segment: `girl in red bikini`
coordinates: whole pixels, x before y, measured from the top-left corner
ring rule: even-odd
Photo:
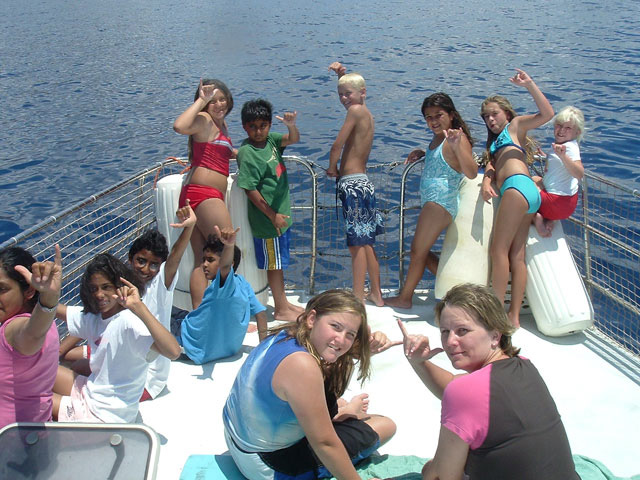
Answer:
[[[237,155],[229,137],[225,118],[233,107],[233,98],[227,86],[221,81],[214,79],[203,79],[200,83],[195,95],[193,104],[182,113],[175,121],[173,127],[176,132],[185,135],[189,135],[189,159],[191,163],[191,169],[186,179],[180,195],[179,207],[185,206],[187,198],[198,219],[196,226],[191,238],[191,243],[196,261],[189,281],[193,307],[197,308],[201,301],[207,284],[202,268],[202,253],[206,238],[214,232],[214,227],[225,228],[232,226],[230,215],[226,207],[224,200],[229,172],[229,161]]]

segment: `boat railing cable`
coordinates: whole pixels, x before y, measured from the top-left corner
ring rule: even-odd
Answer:
[[[590,292],[596,312],[596,329],[636,356],[640,356],[640,268],[640,196],[639,191],[587,171],[582,184],[582,192],[576,212],[563,226],[576,263]],[[0,249],[19,244],[27,248],[38,258],[52,258],[55,243],[62,245],[64,260],[64,284],[62,302],[79,304],[78,285],[86,264],[97,252],[108,251],[124,258],[132,241],[145,229],[155,226],[154,178],[161,173],[177,173],[183,168],[176,159],[160,162],[84,199],[4,242]],[[302,291],[309,295],[328,288],[351,287],[351,257],[346,247],[341,215],[336,215],[335,179],[326,177],[326,170],[319,164],[303,157],[285,156],[289,179],[293,222],[291,252],[292,264],[285,276],[287,289]],[[388,292],[400,287],[405,273],[404,265],[420,211],[419,183],[423,162],[415,162],[398,173],[397,168],[403,162],[394,161],[386,163],[371,163],[366,172],[376,188],[377,203],[385,224],[385,232],[377,237],[375,247],[380,264],[381,283]],[[434,288],[434,277],[426,273],[417,288],[423,291]],[[440,240],[433,248],[437,252],[443,244]]]

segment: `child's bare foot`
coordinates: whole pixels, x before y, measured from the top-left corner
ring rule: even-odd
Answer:
[[[545,219],[544,221],[548,234],[549,238],[552,234],[555,223],[555,220],[549,220]]]
[[[361,394],[357,395],[350,400],[346,406],[349,409],[353,409],[353,412],[357,415],[366,414],[368,410],[369,400],[369,396],[365,392]]]
[[[410,298],[408,301],[399,295],[399,296],[383,298],[384,304],[392,307],[404,309],[412,309],[412,301]]]
[[[553,221],[548,221],[543,218],[541,214],[536,213],[534,220],[534,224],[537,231],[540,236],[544,238],[551,236],[551,232],[553,227]]]
[[[385,304],[380,291],[376,292],[371,292],[366,295],[365,300],[370,302],[374,304],[375,306],[380,307],[384,306]]]
[[[284,321],[293,321],[297,320],[298,316],[304,312],[303,308],[292,304],[287,302],[287,304],[280,308],[274,310],[274,319]]]
[[[341,405],[339,401],[339,413],[332,419],[335,421],[342,421],[348,418],[362,418],[367,416],[369,401],[368,394],[363,393],[353,397],[348,403]]]

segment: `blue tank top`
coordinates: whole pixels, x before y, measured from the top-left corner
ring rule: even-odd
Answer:
[[[257,346],[246,359],[238,374],[223,410],[223,420],[226,430],[239,448],[247,452],[268,452],[278,450],[292,445],[304,437],[304,433],[288,403],[280,399],[273,390],[271,384],[274,372],[283,359],[293,353],[307,350],[298,343],[296,339],[287,335],[286,331],[282,331],[268,338]]]
[[[490,146],[490,154],[493,155],[499,150],[506,147],[511,146],[515,147],[520,150],[526,155],[526,151],[519,145],[515,144],[508,130],[510,123],[508,123],[503,129],[498,136],[492,143]]]

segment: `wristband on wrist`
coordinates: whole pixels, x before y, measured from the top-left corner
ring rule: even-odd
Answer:
[[[37,304],[41,310],[47,313],[52,313],[56,311],[57,304],[52,307],[47,307],[42,304],[40,300],[40,298],[38,298]]]

